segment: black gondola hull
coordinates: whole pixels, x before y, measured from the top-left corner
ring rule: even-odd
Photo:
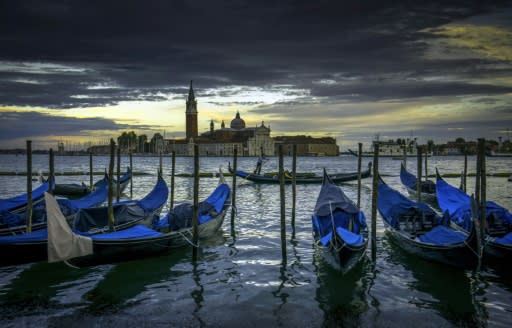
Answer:
[[[408,234],[404,234],[394,229],[386,224],[386,232],[393,242],[407,252],[427,260],[465,269],[475,268],[478,264],[478,260],[476,244],[474,233],[470,234],[464,242],[452,245],[439,245],[424,243],[411,238]]]
[[[484,249],[484,253],[483,260],[485,264],[494,268],[499,269],[505,269],[510,272],[512,268],[512,246],[497,243],[490,238],[486,243]]]
[[[367,247],[367,239],[362,245],[357,247],[353,247],[346,245],[340,250],[336,250],[335,247],[331,246],[326,247],[319,245],[316,246],[320,251],[325,260],[331,265],[338,270],[343,274],[345,274],[348,272],[360,262],[365,255]]]
[[[174,249],[192,244],[192,228],[188,228],[178,231],[172,231],[158,237],[126,239],[98,240],[93,240],[93,254],[75,258],[68,260],[69,263],[75,266],[82,267],[139,259],[147,257],[170,252]],[[205,223],[198,226],[199,239],[206,239],[210,237],[219,230],[223,222],[227,209],[225,209],[221,214]]]

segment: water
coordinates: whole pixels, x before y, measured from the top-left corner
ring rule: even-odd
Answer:
[[[141,260],[75,270],[61,263],[53,264],[42,263],[0,268],[0,322],[3,326],[74,326],[140,327],[151,326],[217,327],[276,327],[369,327],[508,327],[512,319],[512,275],[486,269],[479,273],[454,269],[421,260],[406,254],[387,239],[380,216],[377,222],[377,255],[375,264],[368,258],[352,272],[343,276],[331,267],[314,251],[310,219],[320,185],[297,185],[296,229],[290,226],[291,200],[291,186],[285,186],[287,201],[287,241],[286,266],[282,261],[280,229],[279,185],[258,185],[237,178],[237,214],[233,231],[228,214],[220,232],[202,245],[199,262],[191,264],[191,248],[183,248],[171,254]],[[298,172],[320,172],[325,166],[330,172],[355,171],[357,163],[356,157],[342,156],[334,158],[298,158]],[[159,159],[154,157],[133,157],[134,171],[148,174],[134,176],[133,195],[136,199],[146,194],[155,182]],[[88,182],[88,157],[57,157],[55,162],[57,174],[72,171],[85,172],[79,176],[57,176],[57,182]],[[512,182],[507,182],[507,178],[488,177],[487,197],[512,210]],[[0,198],[24,192],[27,180],[25,176],[0,176]],[[405,193],[398,176],[400,161],[380,158],[380,171],[388,184]],[[441,173],[461,173],[463,164],[462,157],[434,157],[429,159],[429,168],[438,167]],[[25,156],[1,155],[0,171],[25,171]],[[193,179],[176,177],[176,203],[192,198]],[[229,158],[200,158],[201,172],[217,172],[220,166],[226,171]],[[511,172],[512,159],[488,158],[487,172]],[[362,208],[369,220],[371,216],[371,179],[364,179],[362,191]],[[200,183],[200,200],[213,190],[218,178],[201,178]],[[191,173],[193,158],[176,158],[177,173]],[[33,172],[47,171],[48,156],[33,157]],[[256,162],[256,158],[238,158],[239,169],[252,170]],[[94,171],[100,171],[107,167],[108,156],[94,158]],[[342,185],[346,193],[354,200],[357,196],[357,182]],[[271,158],[263,165],[263,171],[277,171],[277,158]],[[475,158],[469,158],[469,172],[475,172]],[[170,172],[170,158],[164,158],[164,171]],[[474,177],[468,179],[468,193],[474,190]],[[415,159],[408,159],[408,168],[415,173]],[[285,158],[285,166],[291,169],[291,158]],[[458,185],[458,178],[448,178],[448,182]],[[122,158],[122,168],[128,166],[128,158]]]

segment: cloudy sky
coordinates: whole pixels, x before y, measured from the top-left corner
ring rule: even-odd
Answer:
[[[165,133],[167,138],[184,138],[185,102],[189,83],[192,79],[198,102],[200,132],[206,131],[212,119],[218,128],[222,119],[228,124],[238,110],[249,127],[264,122],[271,127],[273,136],[300,134],[336,137],[343,151],[362,141],[367,146],[377,133],[381,139],[416,137],[422,142],[432,139],[439,143],[461,137],[466,139],[512,137],[512,1],[444,1],[294,0],[268,1],[162,0],[158,1],[48,0],[16,1],[0,0],[0,148],[24,147],[26,139],[33,139],[33,149],[55,147],[58,140],[73,143],[99,142],[131,130],[139,134]]]

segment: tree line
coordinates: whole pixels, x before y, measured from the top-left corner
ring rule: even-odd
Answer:
[[[164,150],[164,137],[159,133],[155,133],[148,142],[148,136],[145,134],[138,135],[133,131],[129,132],[123,132],[117,139],[117,143],[120,148],[122,152],[147,153],[156,153],[160,152]]]

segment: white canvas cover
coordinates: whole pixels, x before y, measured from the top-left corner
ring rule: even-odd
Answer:
[[[45,192],[45,198],[47,215],[48,237],[48,262],[55,262],[62,261],[76,257],[88,255],[93,253],[93,246],[91,238],[74,234],[61,211],[57,202],[51,194]]]

